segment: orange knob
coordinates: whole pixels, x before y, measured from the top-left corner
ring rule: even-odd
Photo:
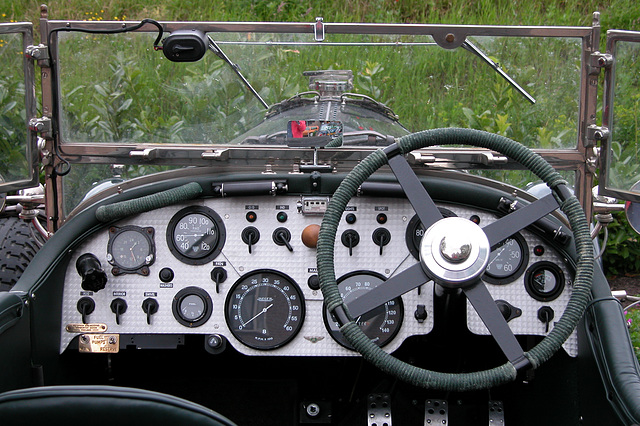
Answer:
[[[320,229],[320,226],[316,224],[311,224],[304,228],[301,235],[301,238],[304,245],[310,248],[317,248],[318,237]]]

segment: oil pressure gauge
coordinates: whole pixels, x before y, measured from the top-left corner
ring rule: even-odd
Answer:
[[[529,258],[528,253],[528,247],[524,238],[518,232],[502,242],[499,246],[492,251],[490,255],[489,262],[485,271],[484,280],[489,283],[498,285],[510,283],[522,275],[528,263]]]
[[[167,228],[167,244],[173,255],[184,263],[198,265],[207,263],[215,258],[221,251],[225,241],[226,235],[223,223],[219,215],[209,208],[200,206],[191,206],[181,210],[172,217]]]

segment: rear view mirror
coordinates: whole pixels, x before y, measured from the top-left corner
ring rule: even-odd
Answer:
[[[208,48],[208,40],[206,34],[199,30],[180,30],[172,32],[164,41],[162,50],[164,54],[170,61],[177,62],[194,62],[200,60],[205,54]]]

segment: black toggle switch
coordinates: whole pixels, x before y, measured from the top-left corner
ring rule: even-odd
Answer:
[[[414,313],[414,316],[418,323],[423,323],[426,319],[428,315],[425,306],[426,305],[420,304],[416,306],[418,307]]]
[[[85,253],[78,258],[76,262],[76,267],[77,271],[82,278],[81,286],[83,290],[97,292],[105,288],[107,281],[107,276],[101,266],[101,263],[95,255],[91,253]]]
[[[210,275],[212,280],[216,283],[215,284],[216,293],[219,293],[219,285],[224,282],[227,278],[227,273],[225,269],[221,267],[217,267],[212,270]]]
[[[116,324],[120,326],[120,319],[121,315],[125,313],[127,309],[127,304],[125,300],[121,298],[117,298],[112,301],[110,306],[112,311],[116,316]]]
[[[539,320],[543,323],[545,324],[545,333],[549,333],[549,325],[554,318],[555,314],[553,309],[551,307],[547,306],[542,306],[538,311],[537,315]]]
[[[141,306],[143,311],[146,315],[147,320],[147,324],[151,325],[151,315],[153,315],[158,312],[159,305],[156,299],[151,298],[147,298],[142,302],[142,306]]]
[[[87,322],[87,316],[94,312],[95,308],[95,303],[93,299],[89,297],[82,297],[77,304],[77,309],[82,315],[82,321],[85,325]]]
[[[343,232],[341,238],[341,243],[349,249],[349,255],[352,256],[352,251],[353,247],[357,246],[360,240],[358,232],[354,230],[350,229]]]
[[[251,226],[243,229],[241,234],[241,238],[244,243],[248,245],[248,249],[250,254],[252,253],[252,246],[258,242],[260,238],[260,233],[257,228]]]
[[[292,252],[294,248],[290,244],[291,239],[291,235],[290,231],[286,228],[281,227],[276,229],[275,229],[272,235],[273,240],[277,245],[282,246],[286,246],[289,251]]]
[[[385,228],[377,228],[372,235],[373,242],[380,247],[380,255],[384,254],[383,253],[383,247],[389,243],[391,239],[391,235],[389,231]]]

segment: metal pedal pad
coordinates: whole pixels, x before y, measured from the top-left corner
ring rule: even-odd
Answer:
[[[448,425],[449,420],[448,417],[448,404],[446,400],[430,399],[425,402],[425,417],[424,424],[425,426],[444,425]]]
[[[502,401],[491,401],[491,399],[488,403],[489,417],[489,426],[505,426],[504,410]]]
[[[390,400],[390,394],[384,393],[377,393],[373,394],[369,394],[367,405],[367,416],[368,426],[392,426],[392,420]]]

